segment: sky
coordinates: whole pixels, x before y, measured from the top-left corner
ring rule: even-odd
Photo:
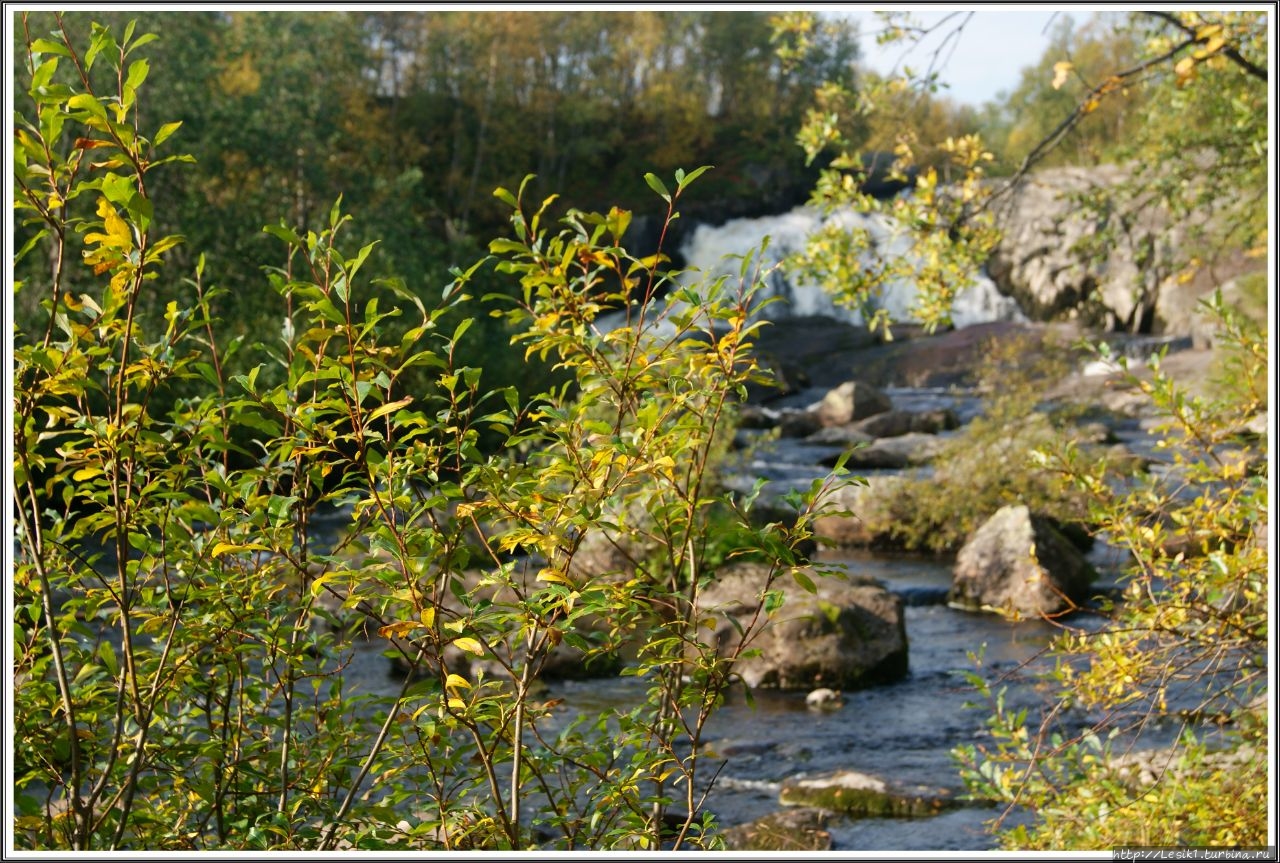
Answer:
[[[1000,91],[1012,91],[1018,83],[1022,69],[1038,62],[1049,42],[1049,33],[1058,18],[1067,13],[1079,24],[1089,17],[1091,10],[1049,5],[1029,6],[1019,9],[971,5],[966,7],[918,7],[910,13],[925,26],[940,22],[950,14],[959,13],[940,26],[937,32],[904,55],[908,48],[906,42],[877,47],[874,35],[883,25],[868,8],[838,12],[858,21],[862,35],[862,62],[877,72],[890,73],[899,62],[920,71],[928,66],[931,53],[941,45],[943,37],[969,12],[973,12],[958,38],[950,41],[939,57],[946,60],[939,79],[950,86],[944,92],[958,102],[978,105],[995,98]]]

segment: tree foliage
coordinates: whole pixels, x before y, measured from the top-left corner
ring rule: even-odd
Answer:
[[[640,251],[657,241],[657,220],[632,178],[691,165],[718,164],[693,209],[747,212],[803,193],[799,155],[790,144],[807,90],[824,77],[850,82],[857,43],[849,26],[826,28],[807,63],[787,65],[773,55],[765,12],[615,12],[591,10],[568,12],[403,11],[66,13],[55,22],[50,13],[34,12],[15,31],[15,74],[25,75],[26,44],[61,27],[76,41],[90,40],[94,21],[118,36],[134,14],[141,29],[159,36],[149,48],[149,113],[183,124],[173,133],[194,162],[186,171],[156,174],[151,190],[159,231],[188,238],[170,257],[173,266],[188,273],[203,253],[206,284],[235,287],[211,298],[211,310],[246,338],[245,351],[228,359],[237,374],[261,361],[250,334],[279,330],[282,321],[260,267],[282,254],[260,224],[267,216],[301,232],[338,198],[363,217],[346,229],[357,246],[378,239],[381,251],[367,263],[373,277],[397,278],[428,305],[444,290],[448,270],[482,255],[488,237],[506,229],[507,212],[489,192],[498,185],[514,189],[528,173],[587,208],[630,207],[640,212],[628,241]],[[497,386],[514,383],[527,395],[551,378],[513,351],[502,319],[479,315],[475,339],[458,349]],[[145,325],[162,329],[164,304],[143,295],[136,311]],[[42,320],[34,302],[20,293],[14,307],[24,328]],[[478,297],[510,290],[504,282],[483,271],[474,278]],[[30,278],[48,264],[30,255],[18,264],[18,278]],[[64,63],[53,76],[69,84],[71,69]],[[424,390],[430,382],[409,376],[404,385]],[[91,73],[99,87],[109,85],[100,65]],[[32,237],[20,224],[18,246]]]

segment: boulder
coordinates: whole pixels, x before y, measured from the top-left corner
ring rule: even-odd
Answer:
[[[737,851],[803,852],[832,850],[832,835],[826,830],[827,816],[823,810],[808,808],[798,808],[794,810],[772,813],[749,823],[729,828],[722,833],[727,850]]]
[[[945,443],[934,434],[910,433],[895,437],[878,439],[868,446],[857,448],[850,451],[845,461],[846,468],[854,469],[899,469],[927,463],[937,456]],[[833,466],[840,456],[830,456],[819,461],[822,465]]]
[[[809,594],[785,573],[769,588],[781,592],[785,602],[751,644],[760,654],[739,660],[736,670],[748,686],[808,691],[818,687],[853,689],[900,679],[907,673],[907,641],[901,600],[873,578],[835,579],[808,572],[817,592]],[[760,608],[769,570],[764,564],[742,563],[721,570],[699,599],[700,610],[711,615],[718,655],[726,656],[740,643],[742,626],[748,625]]]
[[[1033,515],[1025,504],[1001,508],[970,537],[958,554],[953,572],[953,584],[947,599],[951,605],[969,610],[986,610],[1015,615],[1057,614],[1072,609],[1085,601],[1096,572],[1084,557],[1048,518]]]
[[[846,381],[828,392],[819,405],[816,412],[822,426],[845,425],[892,409],[892,404],[888,396],[881,391],[867,384],[857,381]]]
[[[809,778],[792,778],[783,783],[778,800],[785,806],[815,807],[857,817],[930,817],[956,805],[954,793],[944,788],[888,780],[853,770],[842,770],[831,774]]]
[[[1067,167],[1039,170],[1021,182],[996,212],[1002,238],[988,262],[988,273],[1002,292],[1015,298],[1024,312],[1037,321],[1077,317],[1105,329],[1144,332],[1188,327],[1187,302],[1164,299],[1178,291],[1182,274],[1177,247],[1207,214],[1175,219],[1164,208],[1140,201],[1124,202],[1113,197],[1101,208],[1082,205],[1082,198],[1125,181],[1128,169],[1108,165],[1089,167]],[[1110,238],[1106,248],[1098,240],[1102,237]]]
[[[776,423],[780,436],[787,438],[806,438],[822,428],[822,421],[816,411],[806,410],[785,410],[780,413]]]
[[[766,430],[776,427],[778,423],[778,413],[761,406],[753,404],[747,404],[739,408],[737,416],[737,429]]]
[[[956,413],[949,409],[918,412],[893,410],[877,414],[854,423],[852,429],[874,438],[887,438],[913,433],[935,434],[940,431],[956,429],[960,424]]]

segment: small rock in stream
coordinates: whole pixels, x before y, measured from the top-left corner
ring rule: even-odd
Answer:
[[[827,814],[819,809],[804,808],[790,811],[772,813],[747,824],[730,828],[724,831],[723,836],[728,850],[755,851],[826,851],[832,848],[831,834],[826,830]]]
[[[783,783],[778,800],[785,806],[815,807],[858,817],[930,817],[957,804],[952,791],[943,788],[889,781],[853,770],[842,770],[831,774],[810,778],[793,778]]]

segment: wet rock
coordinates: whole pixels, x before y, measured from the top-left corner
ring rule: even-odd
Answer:
[[[1065,538],[1050,519],[1033,515],[1025,505],[1003,507],[971,536],[958,554],[948,600],[952,605],[969,610],[987,610],[1016,615],[1056,614],[1082,604],[1087,598],[1089,586],[1096,576],[1095,570],[1069,540]]]
[[[920,607],[940,605],[945,604],[950,590],[944,587],[936,587],[920,586],[918,587],[904,587],[896,588],[895,592],[900,596],[907,607]]]
[[[930,817],[957,804],[952,791],[944,788],[891,781],[853,770],[842,770],[831,774],[810,778],[793,778],[783,783],[779,799],[784,806],[815,807],[857,817]]]
[[[806,410],[788,410],[783,412],[778,416],[777,426],[780,436],[788,438],[806,438],[822,428],[822,422],[817,412]]]
[[[757,405],[750,404],[739,408],[737,416],[737,425],[738,429],[767,430],[777,426],[779,416],[777,412]]]
[[[771,851],[786,852],[823,851],[832,850],[832,835],[826,830],[827,814],[819,809],[802,808],[769,814],[750,823],[729,828],[722,834],[728,851]]]
[[[1151,331],[1162,296],[1171,292],[1178,283],[1177,247],[1195,221],[1205,215],[1174,221],[1163,208],[1132,204],[1112,204],[1102,211],[1080,206],[1080,196],[1123,182],[1126,170],[1113,166],[1053,168],[1036,172],[1019,185],[997,216],[1003,237],[988,262],[988,272],[1003,293],[1015,297],[1023,311],[1035,319],[1048,320],[1077,315],[1108,330]],[[1109,231],[1113,240],[1106,255],[1097,255],[1096,235]]]
[[[803,443],[808,445],[825,446],[837,445],[842,446],[852,446],[862,444],[868,445],[875,441],[875,437],[857,429],[853,424],[821,428],[803,439]]]
[[[1254,415],[1242,425],[1241,432],[1257,438],[1265,439],[1267,435],[1269,420],[1269,413],[1265,411]]]
[[[1108,425],[1100,421],[1093,421],[1078,424],[1071,431],[1072,437],[1078,442],[1088,444],[1114,444],[1119,440]]]
[[[854,423],[852,428],[873,438],[890,438],[912,433],[936,434],[938,432],[956,429],[961,424],[955,412],[949,409],[919,412],[892,410],[877,414]]]
[[[845,458],[845,466],[852,469],[899,469],[928,463],[942,451],[945,443],[934,434],[908,433],[895,437],[878,439],[869,445],[850,450]],[[834,466],[841,456],[830,456],[819,461],[826,466]]]
[[[843,425],[893,409],[888,395],[868,384],[857,381],[846,381],[828,392],[817,408],[817,415],[822,426]]]
[[[769,587],[782,593],[784,604],[751,643],[761,653],[740,660],[735,668],[748,686],[800,690],[818,688],[853,689],[900,679],[908,672],[907,641],[901,600],[873,579],[823,577],[812,571],[807,575],[815,584],[816,592],[810,595],[785,573]],[[745,563],[725,568],[702,594],[699,609],[714,616],[716,649],[721,656],[727,655],[741,642],[740,628],[746,626],[759,609],[769,570],[764,565]]]
[[[752,381],[747,384],[747,401],[754,404],[761,404],[776,400],[797,393],[809,384],[809,379],[802,369],[786,361],[766,355],[759,355],[762,374],[768,379],[764,381]]]

